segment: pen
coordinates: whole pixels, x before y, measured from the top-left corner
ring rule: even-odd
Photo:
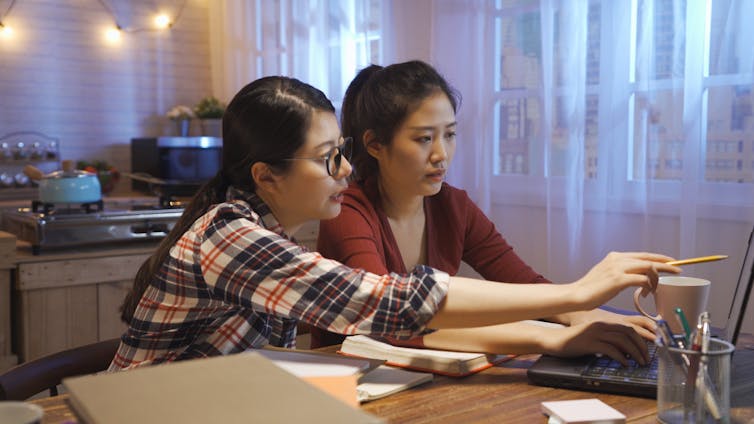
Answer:
[[[700,319],[702,326],[702,338],[701,351],[703,354],[707,354],[709,350],[709,343],[711,335],[711,331],[709,313],[705,311],[700,314]]]
[[[667,264],[675,266],[700,263],[703,262],[715,261],[725,259],[729,256],[725,255],[711,255],[713,256],[698,257],[679,260],[671,261],[667,262]]]
[[[665,320],[660,317],[657,322],[658,331],[661,337],[666,340],[665,344],[670,347],[685,349],[686,345],[682,340],[676,339],[672,330],[666,320]]]
[[[685,334],[685,338],[686,344],[690,343],[691,334],[691,330],[689,324],[683,311],[679,306],[675,310],[676,317],[683,329]]]
[[[689,406],[691,405],[695,391],[697,390],[697,395],[702,388],[699,386],[698,373],[701,347],[702,343],[702,327],[701,323],[698,323],[693,335],[690,349],[695,352],[690,358],[688,362],[687,378],[686,382],[685,401],[686,406],[685,409],[690,409]],[[697,415],[700,411],[698,409],[701,403],[699,399],[697,399]]]
[[[700,349],[701,363],[696,380],[697,388],[707,407],[713,418],[717,420],[721,419],[721,414],[717,400],[714,395],[714,386],[708,374],[707,363],[708,361],[709,345],[711,334],[711,325],[709,313],[705,311],[699,317],[698,327],[701,326],[701,344]],[[697,404],[697,411],[699,412],[701,406]],[[700,413],[698,417],[702,416]]]

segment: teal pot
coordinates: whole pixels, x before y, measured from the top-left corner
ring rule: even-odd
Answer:
[[[95,174],[80,170],[73,169],[73,161],[63,161],[63,169],[45,175],[38,168],[28,165],[24,168],[24,173],[39,185],[39,200],[43,203],[57,204],[64,203],[89,203],[101,201],[101,188],[99,180]]]

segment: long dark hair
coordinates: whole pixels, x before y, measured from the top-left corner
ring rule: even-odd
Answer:
[[[282,173],[292,163],[284,160],[293,157],[294,153],[304,144],[314,111],[320,110],[334,113],[334,106],[321,91],[296,79],[276,76],[258,79],[247,85],[238,92],[229,104],[223,116],[223,155],[221,172],[201,187],[171,231],[160,243],[155,253],[142,264],[136,275],[132,289],[127,295],[121,309],[121,319],[129,324],[141,298],[156,273],[166,260],[170,250],[191,225],[213,205],[226,200],[226,193],[229,186],[250,192],[256,190],[251,174],[251,166],[257,162],[264,162],[275,166]]]
[[[377,161],[369,155],[363,143],[365,133],[370,130],[374,132],[377,142],[384,144],[390,143],[397,129],[422,101],[439,90],[446,94],[455,113],[460,105],[460,96],[432,66],[422,61],[411,61],[382,67],[377,65],[371,65],[361,70],[347,88],[341,110],[341,125],[343,136],[354,138],[352,160],[353,172],[352,177],[360,182],[379,172]]]

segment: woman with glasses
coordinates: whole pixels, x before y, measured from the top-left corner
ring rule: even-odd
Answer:
[[[321,222],[317,249],[326,257],[378,274],[407,272],[419,265],[426,265],[456,275],[463,260],[487,280],[517,283],[550,283],[522,260],[465,192],[442,182],[456,150],[456,115],[458,96],[441,75],[427,63],[413,61],[384,67],[373,65],[361,71],[349,86],[343,103],[341,123],[344,135],[354,137],[354,178],[345,196],[341,214],[337,218]],[[560,313],[544,308],[538,311],[537,318],[564,324],[565,328],[548,328],[528,323],[515,323],[481,328],[440,330],[400,344],[445,349],[508,353],[545,353],[566,356],[606,351],[605,344],[620,344],[612,326],[600,327],[592,324],[600,321],[629,326],[633,334],[654,340],[654,322],[644,317],[619,315],[598,309],[580,312]],[[341,343],[343,335],[312,329],[312,347]]]
[[[245,86],[229,104],[223,118],[223,165],[221,171],[199,190],[171,232],[139,270],[121,311],[128,326],[109,370],[119,370],[186,359],[234,353],[265,346],[294,347],[298,321],[344,334],[360,333],[407,339],[423,333],[426,329],[492,325],[536,316],[542,307],[558,312],[595,307],[628,286],[641,286],[650,291],[656,287],[658,271],[679,271],[662,263],[670,258],[652,254],[616,254],[597,266],[580,281],[549,291],[533,285],[521,290],[511,285],[453,277],[424,265],[404,274],[378,275],[343,265],[297,245],[292,235],[307,221],[334,218],[339,214],[351,167],[349,159],[351,140],[342,138],[332,104],[320,91],[297,80],[284,77],[264,77]],[[623,328],[625,342],[609,355],[640,357],[639,340],[630,341],[630,332]]]

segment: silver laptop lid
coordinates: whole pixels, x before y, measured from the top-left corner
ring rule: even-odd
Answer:
[[[734,292],[733,299],[726,326],[724,330],[724,338],[735,345],[742,326],[743,321],[754,280],[754,249],[752,246],[752,241],[754,237],[754,229],[749,236],[747,247],[736,288]]]

